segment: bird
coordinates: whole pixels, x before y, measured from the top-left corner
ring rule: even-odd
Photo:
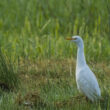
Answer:
[[[76,44],[78,49],[77,50],[77,54],[76,69],[76,81],[77,87],[79,91],[80,92],[84,95],[90,100],[93,102],[99,100],[101,97],[101,93],[99,85],[95,75],[91,70],[87,64],[85,59],[84,50],[84,45],[83,40],[80,36],[76,35],[68,38],[65,39],[68,40],[69,40],[75,43]]]

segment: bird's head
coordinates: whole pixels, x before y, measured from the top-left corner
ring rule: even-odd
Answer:
[[[78,46],[83,46],[83,41],[81,37],[76,35],[77,36],[73,36],[69,38],[66,38],[66,40],[69,40],[76,43]]]

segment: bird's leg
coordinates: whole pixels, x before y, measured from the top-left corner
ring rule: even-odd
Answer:
[[[77,96],[72,97],[79,100],[84,97],[84,95],[79,95]]]
[[[89,101],[88,97],[86,96],[85,98],[87,102]]]
[[[94,103],[90,100],[89,99],[86,95],[85,98],[86,102]]]

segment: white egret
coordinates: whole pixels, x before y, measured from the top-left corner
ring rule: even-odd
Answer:
[[[79,91],[81,92],[92,101],[95,101],[101,97],[101,92],[96,78],[94,74],[86,63],[85,57],[84,54],[84,46],[82,38],[79,36],[72,36],[71,38],[67,38],[67,40],[70,40],[76,43],[78,48],[77,53],[77,58],[76,73],[76,80],[77,86]]]

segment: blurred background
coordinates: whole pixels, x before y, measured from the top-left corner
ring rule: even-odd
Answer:
[[[85,49],[87,60],[98,61],[106,61],[110,60],[110,5],[110,0],[75,0],[50,0],[46,1],[42,0],[3,0],[5,1],[0,1],[0,44],[3,50],[9,57],[10,55],[12,60],[17,60],[18,58],[29,59],[34,60],[38,58],[42,59],[43,58],[67,58],[76,56],[76,46],[66,41],[65,42],[65,37],[70,36],[76,35],[80,35],[84,40],[85,45]]]

